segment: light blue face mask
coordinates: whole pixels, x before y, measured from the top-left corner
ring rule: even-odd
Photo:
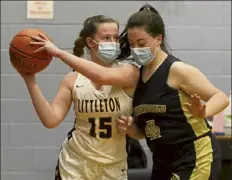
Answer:
[[[100,43],[95,42],[98,44],[98,51],[96,53],[97,57],[106,64],[110,64],[111,63],[119,56],[121,52],[120,48],[120,44],[115,42],[98,42]]]
[[[144,66],[149,64],[155,57],[155,54],[157,53],[151,53],[151,50],[150,50],[154,43],[149,47],[139,48],[131,48],[131,53],[135,60],[138,64]]]

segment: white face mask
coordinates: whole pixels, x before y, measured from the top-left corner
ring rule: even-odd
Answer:
[[[157,53],[151,53],[151,49],[150,51],[151,47],[155,44],[153,43],[150,47],[136,48],[131,48],[131,53],[133,57],[134,57],[136,62],[140,65],[144,66],[149,64],[155,57],[155,54]],[[157,48],[156,49],[157,51]]]
[[[121,52],[120,48],[120,44],[115,42],[98,42],[100,43],[94,42],[98,44],[98,49],[97,53],[95,50],[96,54],[96,56],[102,61],[107,64],[109,64],[113,62],[120,54]]]

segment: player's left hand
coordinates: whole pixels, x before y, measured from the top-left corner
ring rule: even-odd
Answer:
[[[118,120],[116,122],[118,131],[120,135],[125,136],[127,133],[128,128],[130,127],[133,121],[133,119],[130,115],[130,117],[122,116],[120,116]]]
[[[190,113],[191,113],[195,116],[201,118],[205,118],[206,114],[206,105],[204,104],[202,104],[201,99],[198,95],[194,94],[192,95],[191,96],[191,104],[187,103],[186,104],[187,107]]]
[[[40,33],[39,36],[40,37],[36,36],[31,37],[32,40],[35,40],[29,43],[32,45],[40,46],[39,47],[38,49],[33,52],[35,53],[40,52],[44,50],[46,51],[53,56],[58,57],[58,56],[60,53],[61,49],[60,49],[54,44],[44,35]]]

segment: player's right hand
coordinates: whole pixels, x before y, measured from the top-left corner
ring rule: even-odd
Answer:
[[[60,49],[48,39],[45,35],[41,34],[39,34],[39,37],[35,36],[34,36],[30,38],[35,41],[30,42],[31,45],[35,45],[38,46],[38,49],[33,52],[35,53],[40,52],[44,50],[45,50],[51,55],[55,57],[58,57],[60,53],[61,49]]]
[[[126,135],[128,130],[132,124],[133,123],[133,119],[130,115],[129,117],[124,116],[120,116],[118,120],[115,122],[117,122],[117,126],[119,134],[123,136],[124,136]]]
[[[29,73],[21,71],[16,68],[15,69],[23,79],[28,87],[29,86],[36,84],[35,73]]]

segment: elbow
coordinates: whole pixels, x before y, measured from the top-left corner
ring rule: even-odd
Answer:
[[[230,102],[229,97],[226,97],[225,101],[225,105],[226,107],[229,106]]]
[[[53,125],[43,124],[45,128],[46,127],[48,129],[54,129],[56,126]]]
[[[229,106],[230,102],[230,100],[228,96],[223,92],[221,90],[220,94],[221,92],[221,99],[223,99],[225,108],[228,106]]]
[[[44,127],[46,127],[48,129],[52,129],[58,126],[58,124],[57,123],[53,123],[55,122],[50,120],[48,121],[43,121],[41,118],[41,121]]]

